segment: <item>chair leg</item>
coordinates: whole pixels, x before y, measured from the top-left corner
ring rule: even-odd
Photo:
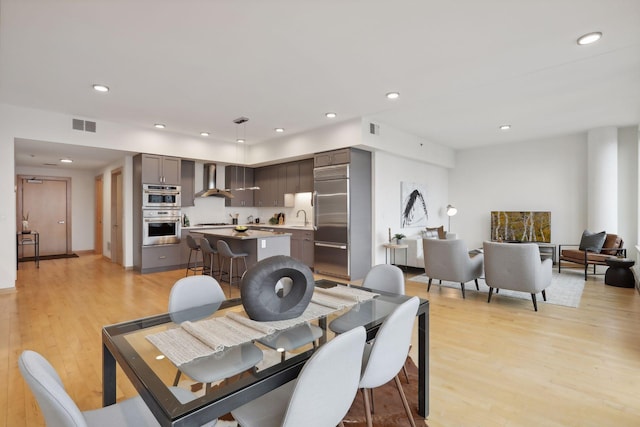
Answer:
[[[398,375],[396,375],[394,379],[404,406],[406,413],[412,427],[416,427],[416,425],[412,415],[410,407],[407,400],[404,392]]]
[[[342,421],[340,421],[339,426],[340,427],[345,427]]]
[[[461,290],[463,298],[463,299],[467,298],[465,296],[465,284],[461,282]]]
[[[174,379],[173,386],[177,386],[179,382],[179,380],[181,376],[181,372],[178,368],[176,375]]]
[[[432,278],[429,278],[428,285],[427,293],[428,291],[429,293],[430,289],[432,282]]]
[[[488,301],[486,302],[490,303],[493,292],[494,287],[491,287],[489,288]]]
[[[537,313],[538,310],[537,309],[537,303],[536,296],[533,292],[531,295],[533,304],[534,305],[534,309]]]
[[[369,397],[366,391],[363,387],[362,391],[363,397],[364,398],[365,412],[367,424],[367,427],[373,427],[372,419],[371,410],[369,399]]]
[[[187,277],[190,270],[190,262],[192,254],[192,252],[194,251],[190,250],[188,260],[187,266],[185,274],[185,277]]]
[[[479,286],[477,278],[475,279],[474,279],[476,288],[479,292]]]
[[[542,294],[544,302],[545,301],[547,301],[546,294],[546,290],[542,290]]]

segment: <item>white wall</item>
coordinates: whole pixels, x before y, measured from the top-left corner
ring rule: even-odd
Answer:
[[[618,189],[619,193],[618,202],[618,231],[625,241],[624,246],[629,250],[628,256],[633,259],[633,249],[638,243],[638,203],[639,183],[638,160],[640,139],[640,135],[638,126],[619,128],[618,133]]]
[[[449,179],[450,202],[458,208],[458,214],[452,218],[452,231],[465,240],[469,248],[480,247],[490,236],[490,212],[495,210],[516,211],[551,211],[551,243],[561,244],[577,243],[586,225],[587,217],[587,146],[586,135],[582,134],[515,144],[489,146],[476,149],[465,150],[457,152],[456,167],[450,170]]]
[[[388,229],[391,228],[392,235],[401,232],[408,237],[418,236],[423,227],[407,228],[401,228],[402,205],[401,198],[401,182],[404,181],[422,184],[426,190],[427,211],[429,216],[427,225],[432,227],[446,224],[447,218],[445,208],[448,203],[449,174],[447,168],[428,164],[398,156],[388,152],[376,151],[373,157],[374,187],[375,191],[373,200],[374,210],[373,220],[374,236],[373,248],[374,252],[374,264],[385,263],[385,251],[382,245],[388,242]]]

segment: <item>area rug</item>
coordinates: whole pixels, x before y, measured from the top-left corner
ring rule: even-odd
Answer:
[[[39,257],[40,261],[56,259],[74,258],[78,258],[78,255],[74,253],[70,254],[66,254],[46,255],[42,255]],[[24,257],[19,259],[20,262],[25,262],[29,261],[31,262],[35,261],[35,257]]]
[[[374,413],[372,418],[374,427],[394,427],[410,425],[394,380],[390,382],[374,390]],[[409,381],[408,385],[405,375],[400,371],[400,379],[406,396],[410,406],[417,426],[426,426],[425,419],[417,414],[418,404],[418,369],[412,359],[408,357],[405,364]],[[343,421],[345,427],[367,427],[366,418],[364,410],[364,403],[362,393],[358,391],[353,403]],[[229,413],[219,419],[225,423],[215,426],[236,426],[235,422]]]
[[[565,272],[563,268],[563,274],[553,271],[552,283],[546,290],[547,301],[544,302],[540,294],[537,298],[538,303],[545,303],[576,308],[579,306],[581,297],[584,287],[584,276],[583,272],[579,271],[578,272],[569,270]],[[529,293],[513,291],[501,289],[498,294],[494,293],[492,297],[492,301],[497,297],[505,297],[523,299],[531,301],[531,296]],[[472,281],[465,284],[465,293],[479,292],[488,294],[489,288],[482,277],[478,280],[480,291],[476,290],[475,285]],[[444,281],[440,285],[437,280],[432,280],[431,292],[437,291],[438,286],[453,288],[460,290],[460,283]],[[418,282],[428,284],[428,277],[424,274],[408,278],[409,281]]]

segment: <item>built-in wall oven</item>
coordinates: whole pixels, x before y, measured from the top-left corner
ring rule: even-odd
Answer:
[[[147,209],[143,211],[143,246],[150,246],[166,244],[174,244],[180,242],[181,230],[181,211],[178,209],[171,209],[153,210]]]
[[[181,187],[177,185],[143,184],[143,209],[164,208],[172,208],[177,209],[181,208]]]

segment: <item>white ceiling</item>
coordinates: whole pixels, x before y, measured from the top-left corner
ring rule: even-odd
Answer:
[[[247,115],[246,138],[250,144],[276,138],[273,128],[284,127],[289,135],[328,124],[325,112],[336,112],[340,121],[364,115],[432,141],[458,149],[583,132],[596,127],[640,124],[640,0],[541,0],[537,1],[477,0],[442,1],[424,0],[271,0],[127,0],[0,0],[0,102],[66,113],[72,115],[149,127],[158,122],[166,123],[168,130],[193,135],[208,130],[215,139],[236,140],[236,128],[232,120]],[[604,37],[595,45],[577,46],[575,38],[590,31],[603,31]],[[98,94],[90,86],[100,82],[112,88],[108,94]],[[400,91],[401,98],[391,102],[383,96],[390,91]],[[498,126],[507,122],[512,130],[500,133]]]

